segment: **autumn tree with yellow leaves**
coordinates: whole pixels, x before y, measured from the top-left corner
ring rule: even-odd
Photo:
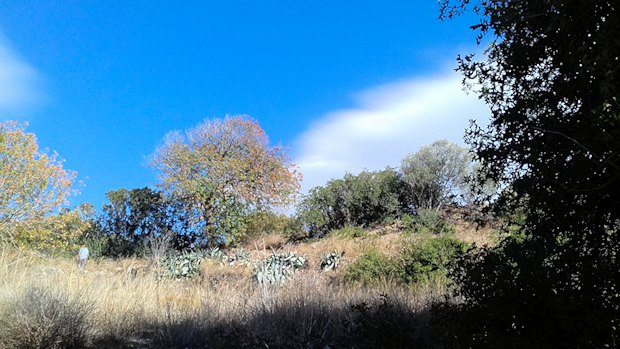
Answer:
[[[4,242],[16,244],[16,233],[22,235],[26,232],[34,232],[41,227],[42,222],[48,222],[49,216],[60,208],[67,202],[67,198],[71,194],[76,173],[63,168],[63,161],[56,152],[50,153],[39,149],[35,134],[25,132],[25,126],[13,121],[0,122],[0,239]]]
[[[163,143],[155,152],[152,158],[152,164],[159,172],[160,186],[169,195],[179,198],[186,203],[188,211],[192,212],[194,216],[193,223],[210,244],[234,244],[240,237],[245,217],[251,211],[268,209],[292,203],[298,191],[301,175],[291,161],[285,149],[279,146],[271,146],[268,137],[256,121],[245,116],[231,116],[223,119],[207,120],[184,132],[174,131],[166,135]]]

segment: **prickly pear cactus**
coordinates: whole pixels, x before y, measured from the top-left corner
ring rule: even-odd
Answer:
[[[344,251],[339,252],[335,251],[331,253],[326,255],[322,255],[321,258],[320,266],[320,270],[324,271],[328,271],[335,270],[338,266],[340,262],[340,260],[344,254]]]
[[[274,253],[269,257],[258,263],[256,267],[254,276],[258,283],[262,285],[273,285],[282,284],[292,277],[293,273],[298,269],[305,267],[307,263],[307,259],[304,257],[295,255],[294,253],[288,252],[290,253],[277,255]]]
[[[193,277],[199,274],[199,267],[205,256],[199,252],[184,252],[180,254],[174,254],[166,256],[162,261],[162,265],[164,266],[164,272],[167,277]]]

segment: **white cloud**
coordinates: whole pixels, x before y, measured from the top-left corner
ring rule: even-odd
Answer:
[[[302,192],[306,192],[312,187],[325,184],[329,179],[342,177],[345,172],[356,173],[364,169],[375,170],[382,169],[388,166],[398,167],[402,158],[408,153],[417,151],[420,147],[441,139],[446,139],[463,145],[463,136],[472,118],[483,122],[488,119],[488,109],[472,94],[466,94],[461,88],[461,76],[454,72],[430,78],[415,78],[382,85],[359,93],[355,95],[356,107],[327,113],[297,138],[294,149],[298,149],[295,158],[304,176]]]
[[[0,111],[5,112],[14,112],[21,109],[38,103],[43,99],[38,87],[40,80],[40,74],[26,62],[14,51],[6,38],[0,32]]]

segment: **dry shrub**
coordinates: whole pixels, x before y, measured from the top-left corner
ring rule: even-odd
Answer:
[[[260,234],[256,236],[251,239],[246,240],[243,244],[247,249],[262,250],[276,250],[282,248],[286,243],[288,239],[286,236],[279,232],[270,232],[268,233]]]
[[[247,264],[239,263],[232,265],[223,264],[217,260],[207,259],[201,264],[200,271],[202,282],[205,286],[209,286],[213,288],[217,288],[224,284],[242,284],[247,283],[247,281],[251,279],[253,272],[253,268]]]
[[[90,326],[88,317],[93,310],[92,303],[79,295],[69,295],[64,292],[50,288],[32,286],[26,288],[23,293],[17,295],[3,304],[0,313],[0,342],[4,348],[81,348],[85,346],[90,336]]]

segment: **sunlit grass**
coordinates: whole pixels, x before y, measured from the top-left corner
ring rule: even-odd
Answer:
[[[265,287],[258,285],[252,278],[252,266],[247,264],[223,265],[213,260],[203,262],[199,276],[192,279],[171,279],[161,277],[154,264],[145,259],[89,260],[85,272],[79,272],[74,258],[49,257],[33,252],[8,248],[0,249],[0,315],[4,321],[0,331],[0,348],[35,347],[26,345],[19,326],[7,326],[8,322],[35,321],[27,317],[46,317],[45,310],[37,311],[28,308],[27,295],[33,292],[40,292],[60,301],[67,310],[64,316],[83,316],[83,322],[75,322],[84,328],[84,345],[94,348],[125,347],[191,348],[196,347],[289,347],[293,348],[324,347],[398,347],[413,341],[425,341],[427,347],[433,347],[428,340],[430,329],[430,308],[433,303],[445,299],[446,282],[433,282],[413,287],[399,284],[387,279],[368,285],[347,283],[342,276],[350,265],[369,250],[378,249],[393,258],[401,248],[404,236],[393,232],[371,231],[363,237],[349,238],[330,236],[314,242],[282,245],[265,242],[244,246],[253,261],[269,256],[279,246],[278,253],[291,251],[309,258],[309,266],[298,272],[282,287]],[[320,257],[333,251],[346,252],[336,272],[319,272]],[[51,347],[63,348],[71,346],[69,342],[62,340]]]

